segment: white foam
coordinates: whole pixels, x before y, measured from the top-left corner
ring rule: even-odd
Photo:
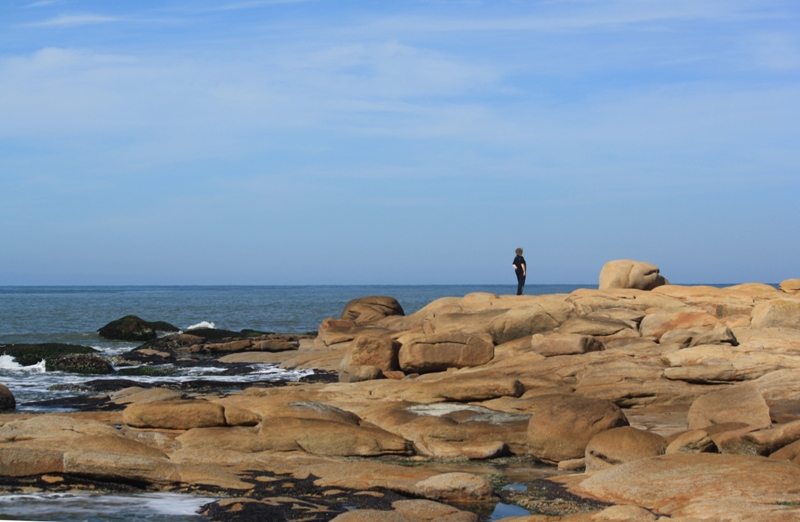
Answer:
[[[16,362],[12,356],[8,355],[0,355],[0,370],[20,371],[24,372],[41,373],[45,373],[45,361],[43,360],[36,364],[28,366],[24,366]]]
[[[165,517],[190,517],[194,519],[202,506],[217,499],[213,497],[204,497],[166,493],[152,493],[126,496],[122,495],[75,494],[65,493],[44,493],[35,494],[0,495],[0,502],[4,515],[40,516],[44,519],[53,520],[48,516],[58,512],[60,520],[85,520],[89,517],[96,520],[100,518],[110,520],[150,520]]]
[[[202,321],[202,322],[192,325],[186,328],[187,332],[189,330],[201,328],[209,328],[214,329],[215,327],[215,323],[206,321]]]

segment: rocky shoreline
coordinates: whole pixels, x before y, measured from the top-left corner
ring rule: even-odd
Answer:
[[[296,382],[250,385],[130,386],[120,374],[115,385],[83,383],[92,393],[75,413],[15,413],[8,389],[0,391],[0,492],[124,489],[212,493],[224,499],[206,506],[204,515],[212,520],[461,521],[485,520],[498,500],[524,507],[532,514],[503,521],[800,520],[800,279],[785,280],[779,288],[754,282],[725,288],[670,285],[653,265],[625,260],[608,263],[600,273],[600,289],[541,296],[499,296],[483,293],[439,299],[408,316],[392,297],[370,296],[349,302],[340,317],[323,320],[317,335],[283,335],[254,331],[177,333],[153,339],[121,357],[132,365],[190,364],[201,359],[238,373],[252,364],[277,364],[285,368],[318,370],[317,376]],[[519,471],[533,465],[549,470],[547,477]],[[509,482],[528,487],[503,489]]]

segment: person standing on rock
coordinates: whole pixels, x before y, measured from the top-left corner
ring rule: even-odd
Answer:
[[[517,248],[515,252],[516,252],[516,256],[512,264],[513,268],[514,268],[518,283],[517,290],[517,295],[522,295],[524,284],[525,286],[526,274],[526,263],[524,257],[522,256],[523,252],[523,248]]]

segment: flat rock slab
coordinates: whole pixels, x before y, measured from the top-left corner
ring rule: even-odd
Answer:
[[[723,515],[733,510],[763,514],[764,510],[794,511],[795,521],[800,517],[800,508],[795,504],[800,503],[800,467],[789,462],[753,456],[708,454],[671,454],[631,462],[600,472],[581,482],[574,490],[606,502],[644,506],[660,513],[674,515],[689,514],[710,520],[730,520]],[[750,518],[754,520],[767,520],[763,518]]]

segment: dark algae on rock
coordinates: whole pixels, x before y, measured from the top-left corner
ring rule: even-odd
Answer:
[[[12,344],[0,346],[0,353],[13,357],[17,363],[23,366],[28,366],[36,364],[43,360],[45,360],[48,371],[53,360],[67,355],[76,354],[97,354],[98,350],[86,346],[57,343],[41,343],[39,344]]]
[[[374,489],[367,491],[352,490],[345,488],[319,486],[314,483],[319,478],[311,474],[305,479],[298,479],[288,475],[279,475],[269,472],[252,472],[250,476],[242,480],[253,483],[253,488],[245,498],[237,491],[229,491],[229,497],[203,506],[202,514],[212,521],[225,522],[245,522],[295,520],[326,522],[345,512],[355,509],[369,509],[391,512],[393,502],[409,498],[388,490]],[[211,490],[207,494],[219,494],[219,491]]]
[[[112,366],[105,358],[92,354],[70,354],[50,359],[46,364],[47,371],[58,371],[81,374],[90,374],[101,375],[115,373]]]

